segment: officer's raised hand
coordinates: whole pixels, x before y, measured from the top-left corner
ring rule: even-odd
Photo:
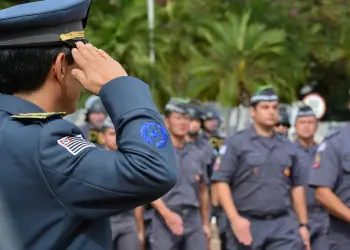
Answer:
[[[246,218],[239,216],[232,224],[232,228],[233,232],[237,238],[239,242],[245,245],[251,245],[251,244],[253,240],[250,229],[250,222]]]
[[[122,66],[105,52],[99,49],[97,49],[90,44],[85,44],[81,42],[77,42],[77,48],[72,50],[73,57],[80,69],[73,69],[72,74],[83,86],[87,90],[93,94],[98,95],[102,86],[112,80],[119,77],[126,76],[128,75]]]

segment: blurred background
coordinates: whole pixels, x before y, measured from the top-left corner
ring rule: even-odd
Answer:
[[[245,128],[250,121],[247,106],[251,94],[261,85],[270,84],[277,90],[293,124],[293,114],[298,103],[304,100],[316,110],[321,123],[318,134],[320,140],[330,131],[344,125],[349,118],[350,30],[350,1],[344,0],[93,0],[87,32],[88,39],[96,46],[104,49],[123,65],[130,75],[140,78],[149,84],[155,101],[161,111],[171,97],[187,97],[196,98],[219,109],[223,120],[222,133],[227,134]],[[80,103],[80,112],[66,118],[79,124],[84,118],[84,103],[90,94],[83,93]],[[31,1],[0,0],[0,8]],[[293,137],[293,128],[290,136]]]

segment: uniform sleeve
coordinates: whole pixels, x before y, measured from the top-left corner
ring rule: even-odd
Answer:
[[[305,162],[298,150],[294,148],[293,149],[295,152],[293,156],[293,164],[291,174],[291,178],[292,186],[303,186],[307,184],[306,178],[305,177],[307,173],[306,174],[306,169]]]
[[[211,178],[213,182],[222,182],[231,183],[234,175],[237,168],[238,162],[238,140],[235,138],[232,137],[228,138],[220,149],[214,165],[212,178]]]
[[[329,140],[322,143],[319,147],[316,154],[312,168],[309,180],[309,185],[315,187],[328,187],[334,189],[338,179],[339,171],[338,151],[335,145],[333,140]]]
[[[80,130],[72,124],[64,120],[55,120],[43,125],[39,149],[39,156],[43,175],[48,186],[63,206],[77,216],[85,218],[95,218],[120,213],[155,200],[167,193],[176,183],[178,175],[173,147],[168,132],[164,127],[162,119],[153,102],[148,86],[140,80],[130,77],[122,77],[105,84],[100,93],[100,97],[118,132],[118,152],[99,149],[79,136]]]
[[[206,184],[209,184],[210,182],[208,174],[208,161],[207,156],[204,152],[200,152],[202,155],[201,165],[202,173],[202,182]]]

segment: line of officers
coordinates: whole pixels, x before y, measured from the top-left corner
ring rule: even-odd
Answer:
[[[296,118],[295,127],[297,138],[296,142],[290,142],[286,136],[290,125],[287,115],[279,112],[278,96],[272,88],[262,88],[251,97],[250,115],[253,121],[250,127],[224,139],[217,134],[221,119],[215,110],[178,99],[172,99],[165,107],[165,123],[169,131],[175,150],[179,171],[179,179],[177,185],[164,197],[145,206],[111,218],[114,249],[125,250],[143,249],[162,250],[209,250],[211,237],[210,220],[215,215],[221,243],[221,250],[329,250],[350,250],[350,140],[350,127],[331,134],[318,146],[313,139],[317,129],[317,120],[311,108],[307,106],[300,107]],[[102,104],[97,98],[87,109],[87,122],[81,128],[86,138],[106,149],[118,150],[115,142],[116,132],[110,120],[104,117],[105,112]]]

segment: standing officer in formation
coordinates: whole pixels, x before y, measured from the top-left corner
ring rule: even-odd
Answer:
[[[226,140],[225,144],[220,150],[212,180],[217,183],[217,189],[220,197],[220,201],[229,219],[230,224],[228,230],[228,249],[248,249],[281,250],[296,250],[303,249],[302,238],[305,246],[309,249],[309,242],[308,221],[305,200],[302,175],[302,167],[295,150],[290,142],[275,135],[273,130],[278,117],[278,98],[273,89],[267,87],[257,92],[251,99],[251,106],[250,111],[254,122],[250,128],[237,133]],[[299,229],[292,216],[288,212],[290,204],[291,199],[300,224]]]
[[[86,43],[83,30],[86,25],[91,0],[36,1],[0,11],[0,115],[0,145],[4,145],[0,151],[1,164],[0,189],[10,211],[21,242],[26,250],[36,249],[89,249],[100,250],[111,249],[111,228],[109,217],[129,210],[162,197],[176,184],[178,172],[175,155],[170,136],[154,103],[148,86],[139,79],[129,77],[121,65],[104,52]],[[65,113],[74,113],[83,87],[92,94],[99,95],[118,133],[117,143],[119,151],[104,150],[85,140],[82,136],[82,132],[73,124],[61,118]]]
[[[115,215],[111,217],[111,224],[112,234],[113,250],[140,250],[143,246],[143,242],[139,242],[139,238],[138,236],[139,230],[143,230],[143,227],[138,230],[137,225],[143,224],[143,219],[139,217],[137,219],[135,215],[141,212],[136,210],[141,210],[142,214],[142,207],[139,207],[134,210],[136,211],[131,210],[121,214]],[[110,150],[117,151],[116,136],[116,132],[113,123],[109,117],[107,117],[102,125],[101,142],[104,146],[104,150]],[[141,220],[141,222],[134,220],[136,219]],[[144,232],[140,232],[140,234],[144,234]]]
[[[329,241],[331,250],[348,250],[350,245],[350,161],[350,127],[349,125],[344,128],[335,132],[327,137],[320,145],[315,156],[310,178],[309,181],[309,185],[316,188],[316,196],[318,200],[327,210],[330,215],[329,220]]]
[[[208,140],[201,136],[201,129],[203,125],[203,113],[200,106],[192,104],[188,104],[187,107],[187,111],[190,119],[189,128],[188,138],[190,142],[193,142],[199,150],[200,150],[207,156],[208,160],[208,164],[211,164],[215,156],[213,153],[213,149],[209,143]]]
[[[316,199],[315,192],[313,188],[308,187],[308,180],[310,176],[312,165],[318,146],[314,140],[314,136],[317,130],[317,120],[310,106],[303,106],[299,108],[296,118],[295,128],[297,139],[295,143],[297,149],[300,156],[299,156],[304,166],[304,174],[306,186],[306,197],[309,221],[311,248],[317,250],[329,250],[328,239],[328,215],[324,209]]]
[[[92,103],[86,107],[87,111],[86,115],[85,124],[79,127],[82,132],[84,137],[89,141],[93,143],[98,146],[103,147],[103,143],[100,140],[100,135],[102,126],[106,116],[106,111],[100,98],[95,98],[93,97],[96,97],[94,96],[89,97],[94,99]]]
[[[214,150],[214,155],[217,156],[218,152],[222,145],[224,138],[220,136],[218,130],[221,125],[221,119],[218,113],[215,109],[208,107],[204,107],[203,110],[203,127],[202,125],[203,131],[202,138],[209,141],[209,145],[210,144]],[[221,250],[227,250],[226,243],[227,239],[226,234],[226,230],[228,222],[227,216],[226,216],[224,211],[220,203],[217,191],[214,184],[210,189],[210,194],[212,209],[212,216],[215,217],[221,244]],[[213,167],[215,162],[215,158],[212,163],[208,169],[208,176],[211,177],[213,172]]]
[[[211,176],[216,156],[219,148],[221,147],[222,139],[218,134],[218,129],[221,123],[220,118],[216,111],[208,107],[201,107],[197,105],[191,105],[191,103],[188,107],[188,111],[191,121],[190,120],[189,135],[190,139],[205,155],[208,160],[207,172],[209,177]],[[218,195],[214,189],[210,187],[210,193],[212,205],[212,215],[216,217],[216,223],[218,228],[221,245],[221,250],[226,250],[226,232],[227,218],[219,203],[218,199]],[[202,134],[200,134],[201,128],[203,129]]]
[[[286,111],[282,110],[280,110],[279,114],[279,118],[277,123],[276,124],[274,128],[275,133],[277,133],[277,134],[285,137],[288,138],[288,131],[291,126],[289,119],[288,113]]]
[[[186,104],[182,103],[178,104],[170,101],[165,108],[165,122],[169,130],[176,154],[177,162],[180,174],[179,179],[175,187],[169,193],[151,204],[155,207],[155,211],[152,223],[153,250],[192,250],[197,249],[203,250],[207,249],[207,242],[206,237],[210,237],[208,188],[207,189],[208,178],[204,168],[206,163],[203,159],[201,152],[191,143],[186,143],[186,137],[188,133],[189,119]]]

